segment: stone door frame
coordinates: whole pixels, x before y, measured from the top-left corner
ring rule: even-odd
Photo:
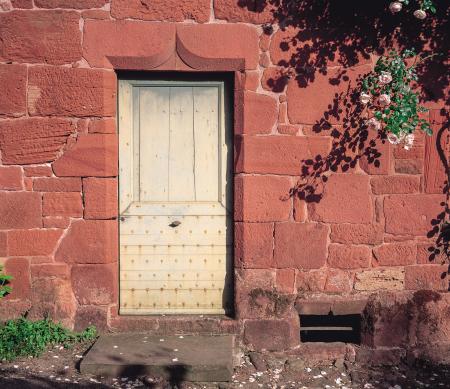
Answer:
[[[217,55],[202,57],[197,51],[196,43],[211,38],[211,33],[207,25],[175,25],[171,23],[158,24],[165,32],[160,34],[166,41],[158,53],[154,52],[155,46],[149,46],[150,53],[135,54],[136,47],[117,47],[106,44],[94,52],[89,53],[89,42],[85,42],[87,49],[86,58],[90,64],[110,68],[114,71],[117,78],[120,73],[128,71],[138,71],[142,75],[148,72],[163,72],[168,75],[183,72],[197,72],[217,74],[228,74],[234,79],[231,114],[234,145],[233,184],[234,190],[234,246],[244,238],[242,228],[236,228],[237,215],[243,215],[242,204],[242,196],[235,191],[242,191],[242,186],[236,182],[236,167],[243,156],[239,134],[243,134],[244,112],[243,108],[245,72],[249,69],[256,69],[258,58],[252,58],[245,47],[237,46],[236,51],[224,45],[225,51],[212,48],[211,53]],[[180,315],[162,316],[133,316],[119,315],[119,290],[118,279],[115,286],[114,302],[108,313],[108,328],[119,331],[152,330],[159,333],[187,332],[228,333],[238,334],[239,326],[240,308],[238,294],[240,286],[239,277],[235,275],[234,290],[234,302],[235,308],[233,316],[208,316],[204,317]],[[98,31],[98,39],[105,36],[107,30],[113,30],[113,34],[126,33],[131,25],[143,25],[142,23],[128,22],[119,23],[110,21],[102,23],[104,28]],[[258,35],[254,28],[243,26],[248,31],[255,45],[258,45]],[[235,257],[233,265],[234,273],[239,266]],[[95,41],[95,34],[90,33],[89,37]],[[156,25],[150,23],[146,26],[152,28]],[[220,35],[226,36],[227,31],[223,31]],[[225,30],[229,26],[223,26]]]

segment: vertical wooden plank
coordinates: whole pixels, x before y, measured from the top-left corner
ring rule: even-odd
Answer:
[[[141,201],[164,201],[168,200],[169,186],[169,131],[170,91],[168,87],[144,87],[140,89],[140,162],[139,166],[140,188],[140,197]]]
[[[119,115],[118,121],[119,127],[119,209],[120,213],[124,212],[133,200],[133,140],[132,136],[133,132],[132,89],[133,89],[130,83],[124,80],[120,80],[119,85],[119,107],[118,111]]]
[[[219,194],[219,141],[219,109],[218,88],[213,86],[206,86],[204,87],[194,87],[193,95],[194,103],[194,134],[195,156],[195,169],[196,201],[217,201]]]
[[[232,146],[233,138],[231,118],[227,111],[226,102],[227,97],[225,94],[225,89],[224,84],[221,85],[219,94],[220,100],[219,104],[220,106],[220,114],[219,118],[220,124],[220,146],[219,150],[220,158],[220,197],[219,201],[226,209],[230,216],[233,212],[232,200],[233,188],[233,162],[232,153],[233,147]]]
[[[194,156],[194,137],[193,114],[193,100],[192,87],[170,87],[170,129],[169,152],[169,201],[195,201],[195,196]]]
[[[133,173],[133,202],[140,201],[140,135],[140,87],[134,87],[132,91],[132,97],[133,101],[132,105],[133,113],[133,129],[132,133],[133,153],[133,161],[132,165]]]

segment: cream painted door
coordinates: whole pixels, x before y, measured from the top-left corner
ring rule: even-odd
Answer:
[[[189,82],[135,81],[121,80],[119,85],[120,217],[120,314],[222,314],[232,310],[232,255],[231,158],[232,148],[225,110],[224,85],[220,82]]]

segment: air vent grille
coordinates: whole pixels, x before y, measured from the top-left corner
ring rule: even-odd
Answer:
[[[347,343],[360,344],[361,340],[361,315],[357,314],[343,315],[335,315],[331,314],[325,315],[300,315],[300,334],[301,342],[342,342]]]

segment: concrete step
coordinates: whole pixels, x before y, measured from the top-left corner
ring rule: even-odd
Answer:
[[[193,382],[230,381],[233,370],[233,350],[234,340],[233,336],[193,336],[189,335],[179,336],[150,336],[144,333],[124,333],[122,334],[109,334],[100,336],[83,360],[80,367],[81,372],[106,377],[124,377],[151,376],[162,377],[172,382],[189,381]]]

